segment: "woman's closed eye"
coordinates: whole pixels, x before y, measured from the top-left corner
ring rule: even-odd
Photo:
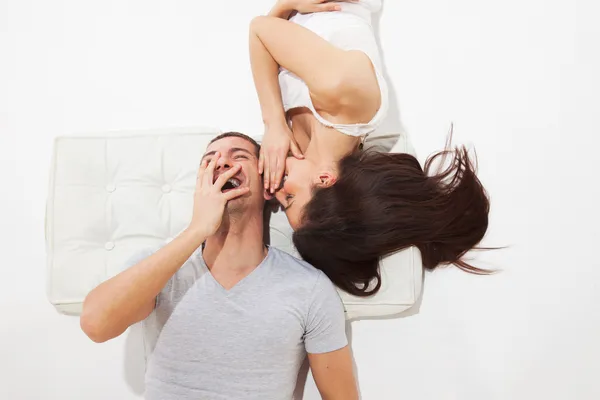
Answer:
[[[248,156],[241,154],[239,155],[237,155],[233,158],[236,160],[241,159],[248,160],[249,158]]]
[[[294,196],[291,194],[286,194],[285,198],[286,202],[285,201],[284,209],[286,210],[293,204],[293,200]]]

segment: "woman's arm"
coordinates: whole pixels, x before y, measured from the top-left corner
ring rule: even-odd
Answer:
[[[266,126],[275,126],[280,127],[286,124],[286,120],[278,78],[279,70],[279,66],[256,34],[253,33],[251,24],[249,46],[251,67],[254,81],[261,109],[262,117],[263,121]]]
[[[364,53],[355,51],[345,51],[334,46],[310,30],[291,22],[279,18],[262,16],[254,18],[250,26],[250,54],[253,76],[266,129],[259,161],[259,172],[264,173],[265,189],[273,191],[279,187],[285,167],[285,159],[289,150],[296,156],[300,157],[300,151],[292,139],[292,135],[286,122],[278,79],[279,65],[300,77],[308,86],[313,104],[317,109],[334,122],[345,123],[355,123],[368,121],[376,112],[379,107],[380,97],[378,84],[369,59]]]
[[[297,11],[301,13],[309,13],[333,11],[340,11],[341,7],[338,3],[346,1],[349,2],[359,2],[359,0],[278,0],[268,15],[274,17],[288,19],[293,11]]]
[[[299,54],[298,60],[305,56],[324,57],[319,59],[326,63],[330,55],[341,57],[344,52],[331,45],[320,37],[304,28],[286,23],[269,27],[267,22],[257,22],[260,17],[251,23],[250,42],[250,53],[253,75],[265,124],[281,126],[285,119],[278,80],[279,64],[266,46],[266,42],[276,35],[283,35],[290,40],[281,42],[286,47],[287,54],[277,48],[279,43],[273,43],[273,50],[287,65],[287,59],[295,53]],[[340,4],[328,0],[278,0],[270,11],[269,17],[287,20],[293,11],[299,11],[303,13],[333,11],[340,10]],[[286,68],[298,74],[305,81],[304,73],[300,71],[303,67],[298,64],[298,71],[290,66],[282,65]],[[259,37],[258,30],[252,30],[258,25],[265,25],[265,29],[259,29],[264,33]],[[307,71],[306,74],[319,75],[319,71]],[[315,60],[305,60],[313,65]],[[307,82],[309,88],[313,86],[312,82]],[[295,61],[290,59],[289,64],[295,64]],[[270,33],[264,30],[272,29]],[[339,62],[345,61],[339,58]]]
[[[259,173],[263,175],[264,189],[272,193],[279,188],[285,168],[285,160],[290,150],[295,157],[304,158],[294,138],[292,133],[287,124],[278,77],[279,71],[279,66],[257,35],[252,30],[253,25],[251,25],[249,42],[251,67],[254,81],[260,105],[263,122],[265,126],[265,131],[261,146],[259,161]],[[276,5],[270,14],[286,15],[288,8]]]
[[[251,23],[250,30],[250,39],[265,56],[260,58],[260,63],[266,63],[267,55],[270,56],[271,72],[277,72],[276,66],[279,65],[292,72],[303,80],[309,88],[312,99],[318,109],[322,109],[329,114],[338,115],[340,106],[348,107],[354,103],[360,103],[361,108],[372,108],[367,95],[374,94],[379,96],[378,84],[369,59],[363,52],[343,50],[333,45],[313,32],[292,22],[272,17],[255,17]],[[265,76],[255,76],[255,83],[261,85]],[[272,82],[276,82],[276,76],[272,76]],[[258,64],[258,56],[253,60]],[[353,123],[351,120],[343,123]]]

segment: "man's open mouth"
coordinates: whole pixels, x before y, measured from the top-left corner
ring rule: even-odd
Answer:
[[[235,178],[230,178],[223,186],[221,190],[223,192],[224,192],[238,188],[241,184],[241,181],[238,179],[234,177]]]
[[[235,176],[227,180],[221,189],[221,192],[226,192],[241,187],[245,182],[245,178],[242,172],[240,170]],[[213,178],[213,185],[222,173],[216,172]]]

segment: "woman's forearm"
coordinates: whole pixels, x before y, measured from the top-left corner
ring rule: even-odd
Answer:
[[[258,23],[258,19],[254,19],[250,26],[250,55],[251,67],[255,86],[260,104],[263,121],[266,125],[285,124],[286,122],[280,87],[278,78],[279,70],[279,66],[262,42],[256,33],[254,27]]]

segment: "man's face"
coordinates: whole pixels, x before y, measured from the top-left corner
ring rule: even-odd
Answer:
[[[213,182],[223,173],[238,164],[242,167],[239,172],[223,186],[222,191],[230,190],[235,187],[247,187],[250,189],[248,193],[235,199],[228,201],[227,208],[228,211],[239,211],[252,208],[262,211],[264,203],[262,178],[258,172],[258,166],[257,149],[251,142],[239,137],[225,137],[210,144],[207,149],[203,159],[209,161],[213,158],[215,153],[219,152],[220,156],[216,164]]]

